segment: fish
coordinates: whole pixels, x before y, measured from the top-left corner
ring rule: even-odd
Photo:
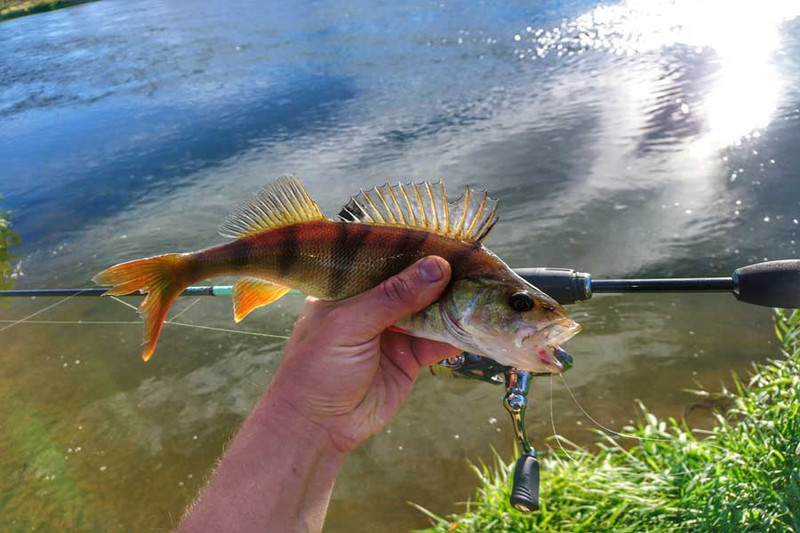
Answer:
[[[324,216],[299,179],[288,175],[272,182],[229,216],[219,229],[221,235],[234,240],[188,253],[168,253],[113,265],[94,276],[93,282],[109,288],[104,295],[127,295],[137,291],[146,295],[138,309],[144,323],[142,358],[146,361],[153,355],[168,309],[185,288],[206,279],[223,276],[238,276],[233,288],[233,314],[237,324],[255,309],[274,303],[293,288],[322,300],[343,300],[371,289],[425,256],[436,255],[448,260],[452,273],[450,282],[437,302],[397,322],[394,328],[419,337],[445,342],[459,349],[493,359],[499,364],[538,373],[561,373],[567,353],[559,346],[581,330],[558,302],[520,277],[482,243],[498,220],[498,201],[490,198],[487,191],[466,187],[461,198],[449,203],[444,183],[419,182],[375,187],[351,197],[334,220]]]

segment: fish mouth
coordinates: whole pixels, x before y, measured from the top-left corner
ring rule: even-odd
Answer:
[[[542,329],[537,332],[531,332],[521,339],[523,345],[530,339],[534,337],[541,339],[539,348],[534,350],[534,353],[541,363],[552,373],[560,373],[572,367],[574,358],[559,346],[574,336],[581,330],[581,326],[577,323],[570,319],[562,319],[551,324]]]

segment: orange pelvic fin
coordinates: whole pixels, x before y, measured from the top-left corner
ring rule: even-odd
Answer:
[[[188,286],[190,282],[184,282],[182,275],[187,256],[179,254],[165,254],[148,258],[130,261],[113,266],[95,275],[93,281],[100,285],[108,285],[112,287],[103,295],[125,295],[138,291],[147,295],[138,308],[144,321],[143,348],[142,358],[146,361],[152,356],[168,310],[178,295]]]
[[[256,309],[270,304],[279,299],[292,289],[288,287],[279,285],[256,278],[242,278],[235,283],[233,289],[233,297],[234,319],[237,323],[244,319],[249,313]]]

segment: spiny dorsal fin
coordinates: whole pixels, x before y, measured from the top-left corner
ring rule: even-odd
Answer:
[[[235,212],[229,216],[219,229],[220,234],[226,237],[238,238],[273,229],[298,222],[314,220],[327,220],[316,204],[310,197],[300,180],[294,177],[284,177],[269,184],[257,195],[242,206]]]
[[[496,213],[498,201],[488,197],[488,192],[467,187],[462,197],[452,203],[448,203],[444,184],[440,181],[434,184],[427,182],[392,185],[385,185],[361,192],[346,204],[338,216],[342,221],[381,225],[400,226],[425,230],[469,242],[481,242],[498,220]]]

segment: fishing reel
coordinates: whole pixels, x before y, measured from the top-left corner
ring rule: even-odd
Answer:
[[[440,365],[453,371],[459,376],[495,384],[504,384],[506,393],[502,403],[511,416],[513,430],[522,451],[516,462],[510,499],[512,506],[522,512],[530,512],[539,509],[539,463],[536,451],[527,438],[525,423],[525,414],[528,402],[527,396],[529,391],[532,377],[545,374],[538,374],[499,364],[490,359],[465,352],[457,356],[442,361]],[[553,354],[566,371],[572,367],[573,359],[567,352],[559,348]]]

